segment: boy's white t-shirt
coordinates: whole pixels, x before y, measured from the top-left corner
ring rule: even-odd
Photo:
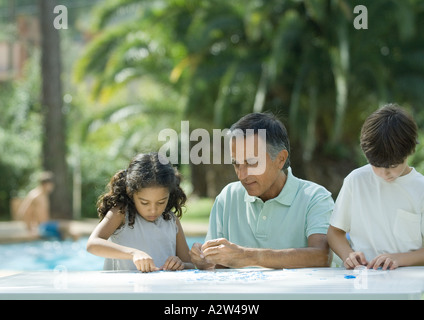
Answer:
[[[344,180],[343,186],[337,198],[332,216],[330,220],[331,225],[349,233],[353,251],[362,251],[369,262],[379,254],[388,253],[402,253],[419,249],[423,247],[424,239],[424,177],[413,168],[409,174],[398,178],[392,182],[387,182],[373,172],[372,167],[368,164],[351,172]]]

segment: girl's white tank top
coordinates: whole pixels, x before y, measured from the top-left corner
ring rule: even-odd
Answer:
[[[135,221],[133,227],[128,227],[128,214],[126,214],[126,220],[124,226],[116,230],[108,240],[117,244],[137,249],[149,254],[152,258],[156,266],[160,268],[164,264],[168,257],[176,255],[176,237],[178,230],[176,223],[176,217],[172,214],[171,220],[165,220],[162,215],[158,219],[153,222],[147,221],[138,214],[136,214]],[[104,264],[104,270],[138,270],[132,260],[114,259],[106,258]]]

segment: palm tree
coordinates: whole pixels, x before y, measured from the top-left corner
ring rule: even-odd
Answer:
[[[419,88],[423,75],[409,66],[410,74],[399,77],[407,63],[407,56],[418,57],[419,44],[416,19],[423,11],[416,0],[396,1],[376,0],[368,4],[369,28],[365,32],[353,28],[353,8],[356,2],[352,0],[256,1],[235,0],[231,1],[217,0],[146,2],[127,0],[110,1],[100,8],[98,28],[108,26],[94,40],[79,64],[77,74],[81,76],[93,75],[95,83],[93,93],[101,98],[135,79],[150,78],[180,95],[185,119],[189,119],[192,125],[208,129],[227,127],[248,112],[271,110],[286,118],[293,144],[293,165],[300,176],[330,185],[329,189],[336,193],[344,176],[358,163],[357,136],[364,118],[382,101],[393,99],[412,101],[400,93],[402,88]],[[208,166],[195,176],[200,185],[211,185],[203,179],[208,176],[227,176],[231,174],[205,173],[203,170],[213,170]],[[400,48],[404,51],[401,60],[394,54]],[[126,10],[131,13],[124,18],[117,14]],[[395,52],[384,57],[385,47]],[[419,90],[414,90],[414,96],[421,97]],[[377,23],[383,16],[385,23]],[[201,167],[192,167],[193,172]]]

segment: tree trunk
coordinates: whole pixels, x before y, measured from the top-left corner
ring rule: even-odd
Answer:
[[[55,16],[53,11],[56,4],[54,0],[39,0],[40,26],[42,42],[42,56],[41,60],[42,82],[42,99],[44,126],[42,157],[44,169],[54,172],[55,189],[51,196],[51,212],[52,218],[68,219],[72,218],[72,207],[70,187],[68,175],[68,169],[66,161],[66,155],[65,116],[62,109],[63,105],[61,82],[61,57],[59,31],[54,27],[53,23]]]

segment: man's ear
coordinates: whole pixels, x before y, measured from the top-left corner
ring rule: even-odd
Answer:
[[[282,170],[287,160],[288,156],[288,151],[284,149],[278,153],[276,160],[278,160],[277,165],[278,165],[280,170]]]

